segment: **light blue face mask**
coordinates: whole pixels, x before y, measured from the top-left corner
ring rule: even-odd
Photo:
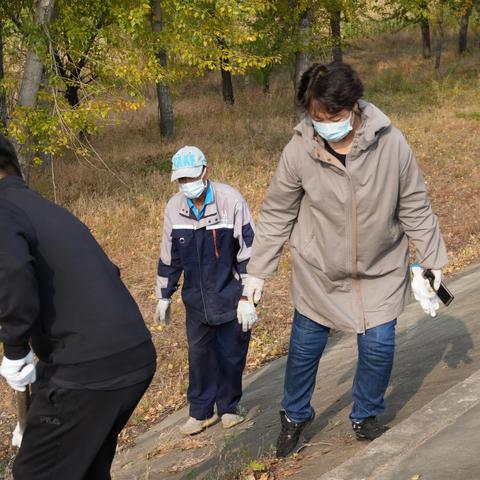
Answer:
[[[200,197],[204,191],[206,187],[206,183],[203,178],[204,174],[199,180],[191,182],[179,184],[179,188],[180,192],[184,194],[187,198],[192,200],[196,199]]]
[[[315,130],[322,138],[328,142],[337,142],[341,140],[347,136],[353,128],[351,120],[352,118],[353,110],[345,121],[335,122],[320,122],[312,120],[313,125]]]

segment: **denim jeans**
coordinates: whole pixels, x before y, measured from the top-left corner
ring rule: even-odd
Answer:
[[[312,416],[313,410],[310,404],[314,389],[319,362],[327,343],[330,329],[313,321],[296,311],[294,316],[285,377],[284,394],[282,405],[289,418],[295,422],[302,422],[307,420]],[[366,330],[365,334],[357,334],[358,354],[358,362],[352,390],[353,406],[350,418],[356,421],[380,414],[384,409],[384,395],[389,383],[394,357],[396,319],[379,326]]]

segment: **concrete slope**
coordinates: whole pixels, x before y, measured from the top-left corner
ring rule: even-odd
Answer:
[[[480,476],[480,370],[467,379],[437,397],[352,458],[339,467],[321,476],[319,480],[408,480],[417,476],[422,480],[478,480]]]
[[[217,425],[190,439],[182,439],[177,428],[188,416],[188,409],[180,410],[155,426],[148,432],[139,438],[135,447],[117,456],[114,471],[115,479],[158,479],[202,478],[208,474],[208,478],[223,478],[254,458],[272,451],[279,430],[278,415],[282,394],[285,358],[280,358],[246,378],[243,404],[249,411],[248,420],[241,426],[227,432]],[[480,326],[479,317],[480,264],[468,269],[448,284],[457,297],[449,309],[443,308],[439,316],[433,319],[425,316],[416,302],[409,305],[399,320],[397,330],[397,352],[391,384],[387,393],[387,409],[382,418],[393,427],[436,397],[480,369]],[[354,439],[348,418],[351,401],[350,391],[356,363],[356,336],[337,333],[332,339],[321,361],[312,403],[317,413],[317,418],[309,430],[311,446],[302,452],[302,461],[285,461],[285,468],[296,468],[296,478],[317,479],[369,445]]]

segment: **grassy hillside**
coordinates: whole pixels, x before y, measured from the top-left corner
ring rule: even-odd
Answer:
[[[212,177],[240,189],[256,216],[282,149],[292,134],[292,85],[288,72],[280,70],[272,78],[271,95],[265,98],[260,87],[237,78],[237,104],[231,109],[222,102],[218,76],[192,80],[175,88],[176,139],[169,142],[160,141],[156,121],[156,103],[153,94],[144,109],[112,122],[112,126],[92,140],[99,157],[90,160],[70,158],[57,159],[54,164],[54,183],[50,171],[38,172],[33,185],[50,198],[56,197],[58,202],[70,209],[88,225],[111,257],[121,268],[123,278],[139,303],[153,334],[158,353],[158,371],[151,387],[128,428],[121,436],[127,446],[137,432],[184,404],[188,378],[187,355],[183,310],[179,293],[174,297],[173,322],[168,328],[155,327],[151,321],[155,305],[154,287],[164,209],[167,200],[177,189],[169,183],[169,162],[173,153],[182,145],[199,145],[213,166]],[[365,98],[384,110],[404,133],[416,153],[427,180],[434,211],[438,214],[450,255],[449,274],[480,258],[480,50],[459,59],[455,55],[453,38],[444,59],[444,78],[440,83],[432,80],[433,62],[421,59],[418,32],[404,32],[357,43],[349,49],[346,59],[358,69],[366,85]],[[284,255],[279,276],[267,284],[265,299],[260,308],[260,323],[255,327],[247,368],[252,369],[286,351],[293,307],[288,302],[288,255]],[[13,394],[2,384],[3,407],[0,414],[0,464],[9,462],[13,452],[9,448],[9,433],[14,425]]]

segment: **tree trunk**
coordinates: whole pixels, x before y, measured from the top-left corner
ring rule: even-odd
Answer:
[[[422,17],[420,22],[422,38],[422,47],[423,59],[427,59],[431,57],[431,45],[430,30],[429,19]]]
[[[28,51],[25,64],[18,98],[17,105],[21,107],[26,107],[31,109],[35,109],[37,103],[38,93],[42,80],[43,66],[42,61],[34,50],[32,48]],[[35,6],[34,21],[35,24],[44,26],[49,23],[53,9],[55,0],[38,0]],[[26,168],[26,179],[28,182],[29,172],[29,167],[31,162],[32,154],[28,145],[21,146],[15,141],[15,145],[20,163],[22,167]]]
[[[1,86],[0,95],[0,127],[5,129],[7,125],[7,114],[6,95],[5,88]],[[0,81],[3,81],[4,77],[3,49],[3,23],[4,22],[0,21]]]
[[[234,103],[234,93],[233,88],[231,70],[226,70],[223,68],[221,69],[222,83],[222,92],[224,101],[228,104],[233,105]]]
[[[472,12],[472,7],[470,7],[460,19],[459,41],[458,48],[458,52],[461,56],[467,49],[468,28],[469,24],[469,19]]]
[[[270,93],[270,82],[271,66],[266,66],[268,67],[264,67],[261,71],[262,80],[263,90],[264,95],[269,95]]]
[[[312,12],[311,8],[307,8],[305,12],[301,14],[300,21],[299,30],[302,46],[301,50],[295,52],[295,63],[294,82],[295,98],[294,102],[295,120],[297,123],[303,119],[304,113],[298,106],[296,102],[296,96],[301,77],[305,70],[309,67],[310,57],[308,52],[310,27],[312,18]]]
[[[51,166],[52,160],[52,154],[43,152],[35,152],[36,156],[40,158],[42,162],[42,166],[45,168]],[[50,80],[49,74],[48,70],[44,69],[42,74],[42,78],[40,87],[40,91],[44,92],[48,91]],[[37,108],[52,110],[52,106],[50,102],[46,96],[45,98],[39,97]]]
[[[35,108],[38,94],[42,78],[43,66],[42,62],[35,51],[31,48],[28,52],[24,69],[18,100],[18,106],[27,107]],[[38,25],[44,25],[48,24],[55,0],[38,0],[35,9],[35,14],[34,23]]]
[[[436,33],[435,56],[435,74],[438,81],[440,79],[440,75],[441,57],[443,48],[444,36],[444,7],[443,2],[441,2],[437,13],[436,24]]]
[[[343,60],[341,40],[341,12],[342,11],[338,10],[331,13],[330,18],[330,23],[332,42],[332,57],[333,61],[337,61],[341,62]]]
[[[174,117],[173,106],[168,82],[162,81],[158,81],[156,84],[157,99],[158,103],[159,125],[161,136],[166,138],[174,136]],[[163,11],[161,5],[160,0],[152,0],[151,6],[152,18],[152,31],[155,33],[161,33],[163,29]],[[161,48],[160,47],[156,55],[157,60],[162,67],[166,69],[167,65],[167,57],[165,49]]]
[[[78,84],[68,84],[65,93],[65,97],[71,107],[76,108],[79,104],[80,102],[78,93],[80,88]]]

